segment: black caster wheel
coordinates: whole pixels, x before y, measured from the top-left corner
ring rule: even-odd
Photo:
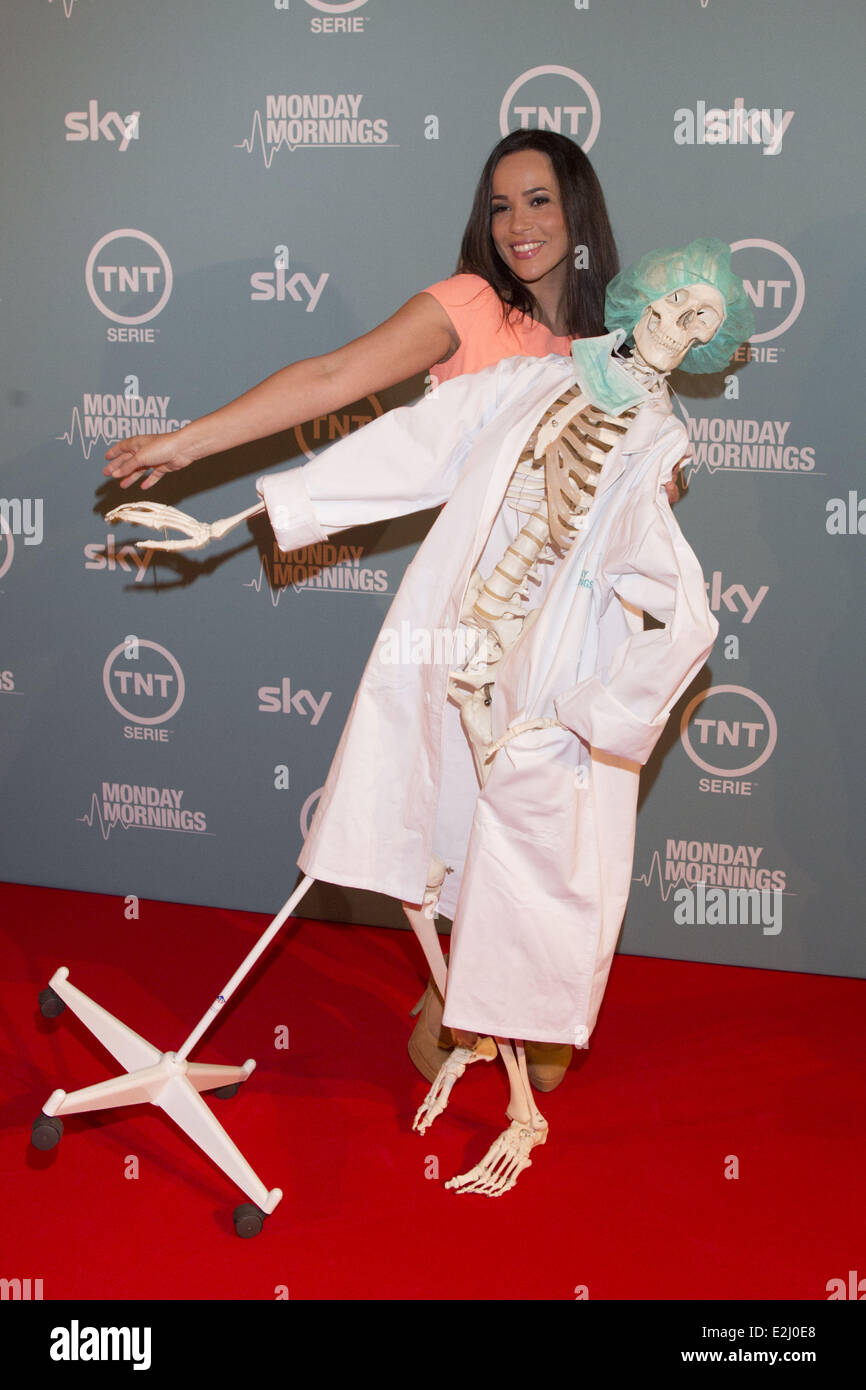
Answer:
[[[63,1123],[59,1118],[47,1116],[42,1112],[33,1123],[31,1134],[31,1142],[36,1149],[45,1151],[50,1150],[58,1144],[63,1132]]]
[[[250,1203],[238,1205],[235,1210],[233,1216],[236,1233],[240,1237],[246,1239],[252,1238],[260,1233],[263,1227],[265,1215],[258,1207]]]
[[[239,1089],[240,1083],[238,1082],[214,1089],[210,1094],[216,1098],[221,1099],[228,1099],[234,1096]]]
[[[38,1001],[41,1014],[46,1018],[56,1018],[65,1010],[66,1004],[52,987],[48,986],[38,995]]]

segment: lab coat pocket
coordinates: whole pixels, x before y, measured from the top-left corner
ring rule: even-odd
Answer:
[[[495,755],[495,763],[480,800],[495,802],[499,814],[517,836],[545,845],[566,839],[571,835],[573,824],[573,800],[581,779],[578,774],[579,746],[573,734],[560,726],[524,731],[505,744]]]

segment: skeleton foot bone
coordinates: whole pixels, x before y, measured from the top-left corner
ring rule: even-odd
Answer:
[[[411,1128],[422,1135],[446,1108],[454,1084],[464,1074],[466,1067],[479,1060],[490,1061],[496,1057],[496,1049],[491,1039],[481,1039],[474,1048],[455,1047],[439,1070],[431,1088],[417,1112]]]
[[[542,1128],[534,1128],[529,1124],[514,1119],[507,1129],[500,1134],[482,1160],[465,1174],[456,1176],[445,1183],[445,1187],[464,1193],[472,1192],[493,1197],[500,1195],[514,1187],[521,1172],[533,1165],[530,1156],[532,1149],[546,1142],[548,1131],[546,1121]]]

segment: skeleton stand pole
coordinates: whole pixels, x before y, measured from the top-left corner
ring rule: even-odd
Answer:
[[[259,939],[256,944],[185,1042],[177,1055],[178,1060],[184,1060],[228,1000],[275,937],[300,900],[315,880],[306,875],[301,883]]]
[[[60,967],[50,979],[50,989],[39,998],[45,1016],[56,1016],[66,1004],[125,1069],[125,1074],[74,1092],[54,1090],[33,1126],[33,1143],[42,1150],[55,1146],[62,1132],[61,1115],[88,1112],[148,1101],[162,1108],[195,1143],[228,1175],[255,1204],[255,1209],[239,1207],[234,1215],[238,1234],[249,1235],[261,1230],[261,1218],[274,1210],[283,1195],[279,1187],[268,1191],[198,1093],[238,1085],[249,1077],[256,1064],[251,1058],[240,1067],[188,1062],[187,1056],[266,949],[314,881],[306,875],[177,1053],[160,1051],[68,982],[68,967]]]

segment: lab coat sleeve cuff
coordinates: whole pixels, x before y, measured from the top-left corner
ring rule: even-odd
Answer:
[[[558,697],[554,702],[558,720],[588,744],[604,752],[642,765],[646,763],[667,722],[667,711],[650,723],[637,717],[610,695],[598,675],[581,682],[568,693]]]
[[[288,552],[326,540],[327,536],[319,524],[312,501],[305,485],[302,466],[274,474],[261,476],[256,481],[256,490],[264,502],[277,543],[282,551]]]

